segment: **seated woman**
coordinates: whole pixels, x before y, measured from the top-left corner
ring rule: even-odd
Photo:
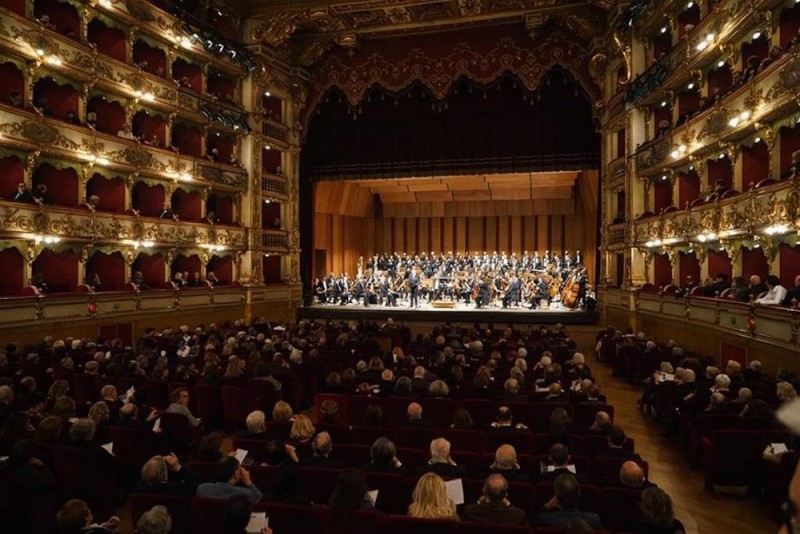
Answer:
[[[671,500],[668,494],[658,487],[650,487],[643,491],[639,505],[642,515],[642,520],[634,531],[638,533],[657,534],[676,534],[685,532],[684,527],[680,521],[675,518]]]
[[[344,469],[339,474],[336,485],[330,498],[329,505],[333,510],[344,511],[371,510],[374,508],[374,504],[368,494],[368,488],[364,475],[355,469]]]
[[[445,484],[443,479],[437,474],[430,472],[421,477],[417,483],[412,495],[412,502],[409,506],[408,515],[417,518],[459,520],[454,503],[448,498]]]

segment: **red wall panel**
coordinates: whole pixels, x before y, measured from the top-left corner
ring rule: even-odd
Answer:
[[[800,127],[795,126],[794,128],[787,128],[785,127],[780,129],[780,149],[781,175],[789,170],[792,160],[792,154],[796,151],[800,150]]]
[[[34,85],[34,103],[38,106],[42,99],[46,99],[47,105],[53,116],[62,120],[66,120],[71,111],[77,118],[79,115],[79,94],[73,87],[68,84],[60,85],[53,79],[48,77],[37,80]]]
[[[96,252],[89,260],[87,264],[87,277],[90,281],[95,273],[98,275],[103,286],[104,290],[121,290],[126,282],[125,277],[125,264],[123,256],[120,252],[115,252],[110,254],[106,254],[102,252]]]
[[[0,276],[0,296],[11,296],[20,294],[24,284],[29,283],[24,278],[24,260],[20,252],[14,248],[8,248],[0,252],[0,263],[3,267],[3,276]]]
[[[79,182],[77,174],[75,170],[71,168],[57,169],[47,163],[43,163],[34,170],[32,183],[34,187],[39,184],[43,184],[47,186],[47,194],[56,205],[76,207],[82,199],[79,200]]]
[[[213,255],[211,258],[207,266],[207,272],[214,272],[216,276],[219,280],[221,285],[230,285],[233,280],[233,262],[232,258],[225,256],[221,256]]]
[[[50,23],[56,26],[55,32],[64,35],[68,35],[77,42],[80,38],[80,18],[76,8],[72,5],[66,2],[61,2],[57,0],[37,0],[34,4],[34,15],[38,20],[44,15],[48,15]]]
[[[165,76],[167,63],[166,53],[161,49],[156,47],[152,47],[143,41],[137,39],[133,46],[133,63],[137,64],[148,63],[141,69],[152,74],[163,77]]]
[[[141,271],[143,278],[151,288],[161,288],[165,286],[164,275],[165,277],[165,261],[163,256],[157,254],[151,255],[144,253],[140,253],[134,262],[132,272]]]
[[[100,52],[122,62],[126,62],[126,46],[125,35],[123,31],[117,28],[107,26],[102,21],[95,19],[90,22],[87,29],[87,34],[88,42],[95,45]]]
[[[660,180],[655,183],[654,190],[654,211],[657,215],[664,209],[672,205],[672,186],[669,180]]]
[[[25,17],[25,0],[0,0],[0,7],[7,9],[12,12]]]
[[[188,272],[191,278],[195,272],[201,272],[201,261],[198,255],[194,254],[189,256],[181,255],[176,256],[171,266],[170,273],[171,278],[173,278],[176,272]]]
[[[727,274],[729,282],[732,278],[732,263],[726,252],[719,252],[711,250],[708,253],[709,276],[713,278],[718,274]]]
[[[123,129],[126,118],[126,113],[123,107],[117,102],[107,100],[103,97],[97,96],[93,96],[90,100],[87,106],[87,111],[93,111],[97,114],[96,128],[98,131],[106,133],[110,135],[116,135]]]
[[[708,181],[707,186],[713,188],[716,182],[720,180],[729,186],[732,186],[733,176],[733,169],[730,161],[727,157],[720,159],[716,159],[708,161]]]
[[[678,177],[679,199],[679,208],[684,209],[687,202],[690,203],[700,197],[700,177],[693,171],[686,173],[679,173]]]
[[[156,144],[151,142],[154,136],[158,139],[158,146],[163,147],[166,145],[166,122],[161,116],[150,114],[146,110],[141,110],[134,115],[132,122],[132,127],[133,133],[141,138],[143,142],[154,145]]]
[[[32,265],[34,279],[40,272],[44,281],[49,285],[51,292],[69,292],[74,291],[78,283],[78,259],[76,254],[71,250],[63,251],[59,253],[49,249],[45,249],[37,258]]]
[[[692,276],[695,284],[701,283],[700,274],[700,265],[697,258],[694,254],[682,253],[679,253],[679,277],[676,281],[677,284],[682,286],[685,284],[687,276]]]
[[[132,196],[132,204],[133,208],[138,210],[142,216],[154,217],[158,217],[163,209],[165,198],[165,192],[163,186],[159,185],[149,186],[143,182],[139,182],[134,185]]]
[[[265,283],[281,283],[281,256],[273,255],[263,257],[262,267]]]
[[[794,6],[791,8],[785,8],[781,11],[780,18],[780,46],[785,48],[796,34],[800,28],[800,6]]]
[[[202,134],[200,130],[183,124],[175,124],[172,133],[172,145],[180,150],[180,153],[196,157],[202,157]]]
[[[779,275],[782,283],[788,289],[795,287],[795,277],[800,274],[800,246],[797,245],[793,247],[786,244],[780,244],[780,271]]]
[[[87,198],[92,195],[97,195],[99,198],[98,209],[104,211],[124,212],[125,208],[125,185],[123,179],[120,177],[109,179],[102,175],[98,174],[94,174],[87,183]]]
[[[757,275],[764,279],[769,273],[769,268],[767,260],[761,249],[742,249],[742,258],[743,276],[747,282],[752,275]]]
[[[198,221],[203,218],[200,193],[194,192],[188,192],[180,188],[175,190],[171,198],[173,212],[178,216],[180,220]]]
[[[229,197],[219,197],[213,194],[208,196],[207,207],[207,212],[213,211],[219,224],[233,224],[233,200]]]
[[[752,184],[757,184],[762,180],[769,177],[769,151],[765,142],[760,142],[748,147],[744,147],[742,151],[743,177],[743,190],[748,190]]]
[[[24,96],[24,79],[23,74],[14,63],[8,62],[0,64],[0,78],[3,82],[0,86],[0,101],[7,103],[10,95],[16,91],[20,96]]]
[[[190,85],[190,89],[198,92],[202,92],[202,72],[199,66],[188,62],[178,57],[173,63],[173,68],[172,72],[174,80],[180,80],[184,77],[188,78]]]
[[[665,254],[656,254],[653,259],[654,269],[654,275],[653,284],[657,287],[662,287],[672,283],[673,276],[672,273],[672,268],[668,256]]]
[[[17,184],[24,181],[24,168],[22,162],[15,156],[8,156],[0,158],[0,198],[9,199],[13,198],[17,190]]]

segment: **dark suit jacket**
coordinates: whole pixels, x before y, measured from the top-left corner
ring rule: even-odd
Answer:
[[[577,509],[562,509],[548,510],[544,508],[537,514],[533,524],[538,527],[561,527],[565,526],[574,518],[578,518],[584,520],[594,529],[601,529],[602,525],[599,516],[595,513],[582,512]]]
[[[509,393],[505,391],[501,391],[495,396],[495,400],[499,402],[529,402],[530,398],[528,395],[520,393]]]
[[[496,473],[500,474],[509,481],[518,482],[531,482],[531,478],[528,474],[521,470],[506,470],[490,469],[484,474],[487,476]]]
[[[466,477],[468,473],[466,466],[445,464],[446,463],[435,463],[433,464],[429,463],[416,468],[416,474],[423,475],[429,472],[433,472],[442,477],[450,479]]]
[[[561,467],[549,472],[540,473],[538,480],[541,481],[553,481],[559,476],[563,474],[572,474],[580,483],[585,482],[585,475],[578,473],[573,474],[571,471],[564,467]]]
[[[415,420],[407,420],[399,426],[402,428],[413,428],[434,429],[436,426],[434,421],[426,419],[417,419]]]
[[[134,485],[132,492],[137,493],[141,493],[163,495],[188,496],[195,496],[200,480],[185,467],[182,466],[179,472],[170,471],[168,475],[168,479],[166,483],[153,485],[146,483],[143,479],[139,479]]]
[[[473,521],[483,523],[492,523],[514,525],[527,525],[528,523],[525,511],[522,509],[512,505],[506,506],[501,502],[487,503],[468,504],[464,512],[464,520]]]
[[[327,457],[311,456],[313,457],[304,458],[300,459],[300,463],[301,467],[325,468],[332,469],[339,469],[343,467],[343,465],[341,461]]]

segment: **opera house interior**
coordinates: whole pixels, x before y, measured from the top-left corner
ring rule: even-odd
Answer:
[[[369,534],[744,533],[800,533],[800,0],[0,0],[0,531],[51,534],[104,533]]]

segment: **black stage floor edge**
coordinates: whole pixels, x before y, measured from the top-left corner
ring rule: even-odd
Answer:
[[[442,323],[447,322],[458,323],[533,324],[596,325],[599,317],[597,312],[556,308],[541,310],[531,310],[519,308],[504,309],[497,307],[475,309],[474,305],[468,307],[460,304],[457,308],[434,308],[426,303],[415,309],[400,306],[396,307],[376,306],[365,307],[360,305],[336,305],[314,304],[310,306],[298,308],[297,319],[332,320],[364,320],[381,322],[390,317],[395,321],[410,322],[431,322]]]

